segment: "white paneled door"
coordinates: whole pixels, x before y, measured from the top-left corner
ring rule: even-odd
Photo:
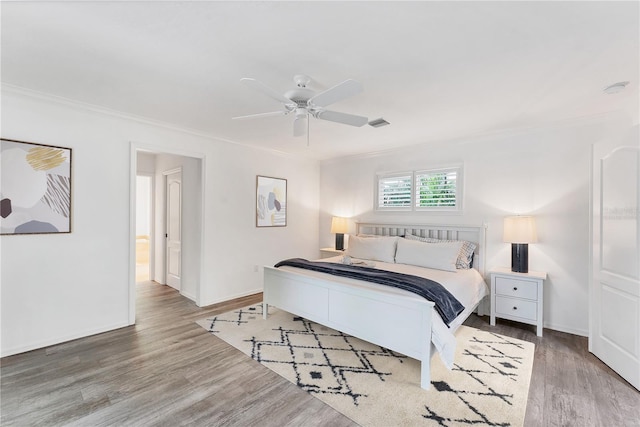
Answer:
[[[592,161],[592,211],[591,215],[592,239],[592,269],[590,289],[590,317],[589,350],[636,388],[640,389],[640,225],[638,212],[640,195],[640,154],[638,126],[635,126],[625,137],[617,141],[602,142],[594,145]]]
[[[181,267],[182,261],[181,242],[182,220],[181,216],[182,210],[182,170],[177,170],[166,174],[166,262],[165,266],[166,270],[166,284],[180,291],[181,283]]]

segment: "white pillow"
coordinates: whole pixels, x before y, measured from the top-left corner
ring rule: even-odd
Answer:
[[[346,254],[354,258],[380,261],[383,262],[394,263],[396,248],[398,237],[361,237],[353,235],[349,235],[348,246]]]
[[[396,263],[406,264],[435,269],[456,272],[456,262],[463,242],[428,243],[405,239],[399,239],[397,243]]]
[[[472,268],[474,253],[477,246],[474,243],[466,241],[458,241],[462,243],[461,249],[456,262],[456,267],[459,269],[468,269]],[[408,233],[405,236],[406,239],[411,240],[432,243],[459,242],[456,240],[442,240],[434,238],[416,236]]]

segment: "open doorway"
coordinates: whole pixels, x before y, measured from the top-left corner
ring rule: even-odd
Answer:
[[[160,285],[170,285],[166,277],[174,271],[172,261],[179,260],[180,282],[178,292],[198,305],[200,301],[200,282],[203,275],[204,258],[203,231],[205,182],[204,177],[205,156],[195,153],[184,153],[165,149],[159,151],[153,147],[131,142],[131,166],[130,241],[129,324],[135,324],[137,282],[147,273],[151,282]],[[169,234],[172,219],[167,217],[167,186],[166,174],[175,170],[182,171],[180,186],[180,204],[178,210],[181,221],[177,228],[180,239],[180,246],[174,257],[167,259],[167,247],[171,248]],[[148,185],[138,183],[138,177],[151,177],[150,197],[146,196]],[[149,266],[145,264],[144,250],[147,243],[147,234],[149,250],[148,254]],[[142,276],[136,276],[139,269]],[[147,223],[150,231],[146,232]],[[144,207],[147,202],[149,208]]]
[[[148,281],[152,279],[151,272],[151,265],[153,242],[152,243],[153,235],[153,177],[148,175],[137,175],[136,180],[136,283]]]

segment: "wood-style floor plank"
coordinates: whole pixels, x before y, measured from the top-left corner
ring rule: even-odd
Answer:
[[[259,302],[262,296],[258,294],[204,308],[200,308],[169,287],[147,282],[138,286],[137,325],[1,359],[0,424],[8,426],[258,426],[357,426],[354,422],[196,325],[195,320]],[[536,348],[525,426],[640,426],[640,393],[587,351],[587,339],[546,329],[542,338],[536,336],[533,327],[499,319],[495,327],[488,326],[488,317],[471,316],[466,325],[533,342]]]
[[[227,425],[318,425],[355,426],[352,421],[276,374],[205,331],[195,324],[195,320],[260,301],[260,294],[205,308],[199,308],[171,288],[150,282],[139,285],[137,301],[137,325],[1,359],[1,425],[36,426],[76,425],[81,426],[139,425],[200,425],[204,426]]]
[[[588,338],[546,329],[543,332],[543,337],[536,337],[535,327],[498,318],[497,326],[491,327],[488,323],[488,318],[472,315],[465,323],[466,325],[531,342],[536,345],[532,376],[524,425],[528,427],[547,426],[565,426],[640,427],[640,393],[596,357],[588,351]]]

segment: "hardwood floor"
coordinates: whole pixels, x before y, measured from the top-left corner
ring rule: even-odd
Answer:
[[[640,427],[640,393],[601,361],[588,351],[588,338],[545,329],[541,338],[536,336],[536,327],[498,318],[495,328],[490,326],[488,316],[481,317],[473,315],[464,323],[466,325],[535,343],[534,363],[528,399],[525,426],[601,426],[606,427],[621,426]]]
[[[229,425],[240,426],[357,426],[352,421],[197,326],[195,320],[260,301],[260,294],[205,308],[199,308],[169,287],[149,282],[139,285],[137,303],[137,325],[1,359],[1,425],[36,426],[70,425],[85,426],[122,425],[131,426],[151,425],[166,426],[186,425],[203,426]],[[587,339],[545,329],[543,338],[537,337],[532,327],[501,320],[495,328],[488,326],[488,317],[471,316],[467,325],[534,342],[536,350],[525,426],[640,426],[640,393],[633,388],[587,351]]]

